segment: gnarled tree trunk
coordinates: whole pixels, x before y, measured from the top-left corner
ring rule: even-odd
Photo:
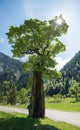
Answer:
[[[28,108],[29,110],[29,116],[37,118],[43,118],[45,114],[45,109],[44,94],[43,82],[42,77],[42,72],[35,71],[34,73],[33,80],[32,92],[30,104]]]

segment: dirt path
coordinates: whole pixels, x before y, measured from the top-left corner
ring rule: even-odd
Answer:
[[[53,120],[66,122],[67,123],[80,127],[80,112],[66,112],[55,110],[47,110],[46,108],[46,116],[51,119]],[[21,113],[28,114],[28,111],[25,109],[15,108],[4,106],[0,106],[0,111],[3,111],[8,113],[17,112]]]
[[[27,109],[16,108],[4,106],[0,106],[0,111],[6,112],[9,113],[16,112],[21,113],[28,114],[28,113]]]
[[[80,127],[80,112],[67,112],[55,110],[46,110],[46,116],[51,119],[53,120],[66,122],[67,123]]]

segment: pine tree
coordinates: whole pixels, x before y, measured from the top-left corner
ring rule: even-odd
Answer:
[[[11,105],[15,105],[17,100],[17,91],[15,86],[12,86],[10,89],[8,97],[8,99],[7,103],[10,103]]]

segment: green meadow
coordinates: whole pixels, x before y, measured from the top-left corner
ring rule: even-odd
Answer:
[[[24,114],[14,113],[11,114],[3,112],[0,112],[0,130],[80,130],[80,128],[73,126],[63,122],[56,122],[51,120],[47,118],[41,119],[36,119],[36,118],[34,119],[29,117]]]
[[[60,99],[56,99],[56,100],[53,98],[48,97],[47,99],[46,97],[46,108],[50,109],[54,109],[58,110],[67,111],[80,112],[80,101],[76,102],[74,98],[70,98]]]
[[[63,99],[65,98],[59,99],[61,98],[57,99],[59,98],[55,99],[52,97],[46,97],[45,102],[47,110],[48,109],[52,109],[55,110],[53,109],[58,110],[67,111],[80,112],[80,101],[76,102],[74,98],[67,98]],[[10,107],[16,107],[20,108],[27,109],[28,104],[18,104],[16,105],[7,105]],[[2,103],[1,105],[3,105]],[[6,107],[6,104],[5,105]]]

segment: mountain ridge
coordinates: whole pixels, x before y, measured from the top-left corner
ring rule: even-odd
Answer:
[[[67,75],[67,78],[72,78],[79,82],[80,82],[80,51],[78,51],[70,61],[61,69],[62,75],[63,73],[66,77]],[[64,71],[65,71],[65,72],[64,73]]]
[[[71,86],[71,81],[74,80],[78,82],[79,84],[80,82],[80,50],[79,52],[75,54],[73,58],[60,70],[61,74],[61,77],[56,79],[57,80],[53,80],[51,85],[50,81],[49,84],[48,83],[46,91],[47,95],[52,96],[56,94],[60,94],[64,95],[69,96],[69,90]]]

